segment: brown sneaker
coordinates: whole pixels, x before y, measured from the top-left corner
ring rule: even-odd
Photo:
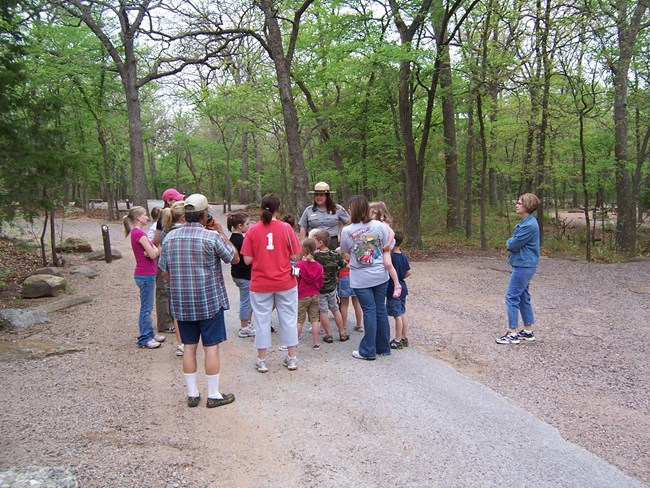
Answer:
[[[234,395],[230,393],[226,393],[228,394],[223,394],[223,398],[217,399],[208,398],[206,404],[207,408],[213,408],[218,407],[232,403],[235,399]]]
[[[200,401],[200,394],[199,396],[193,397],[188,396],[187,399],[187,403],[188,407],[196,407],[199,405]]]

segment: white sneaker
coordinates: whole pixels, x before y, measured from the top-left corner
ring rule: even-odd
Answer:
[[[184,355],[184,344],[181,344],[177,346],[176,351],[176,356],[180,356],[179,357]]]
[[[286,352],[288,350],[288,346],[284,345],[280,345],[279,347],[279,351],[284,352]]]
[[[265,373],[268,372],[268,368],[264,360],[257,359],[256,362],[256,367],[257,371],[261,373]]]
[[[295,357],[292,358],[287,356],[284,360],[284,364],[287,368],[288,370],[292,371],[297,369],[297,358]]]
[[[249,325],[250,326],[244,327],[239,329],[238,334],[239,337],[242,338],[254,337],[255,335],[255,330],[253,326]]]
[[[157,334],[156,333],[152,339],[160,343],[164,342],[166,338],[166,336]]]
[[[150,339],[146,344],[138,346],[141,348],[153,349],[157,348],[161,346],[161,343],[157,341],[154,339]]]
[[[507,333],[500,337],[496,339],[496,343],[499,344],[520,344],[520,340],[518,335],[515,331],[514,333],[507,332]]]

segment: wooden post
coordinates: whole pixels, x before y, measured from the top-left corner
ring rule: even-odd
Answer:
[[[103,224],[101,227],[104,248],[105,258],[106,263],[112,263],[112,253],[111,249],[110,240],[109,230],[107,225]]]

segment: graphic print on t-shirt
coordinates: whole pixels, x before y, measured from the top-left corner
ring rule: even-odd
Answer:
[[[369,266],[373,264],[375,259],[380,259],[382,254],[381,245],[381,239],[380,235],[370,234],[366,234],[370,229],[367,227],[350,234],[352,241],[351,252],[356,258],[359,264]]]

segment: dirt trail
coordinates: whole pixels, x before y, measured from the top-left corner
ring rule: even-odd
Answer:
[[[138,298],[132,276],[134,261],[119,224],[109,224],[113,246],[125,257],[108,265],[102,262],[90,264],[102,274],[93,280],[70,275],[75,292],[96,296],[95,302],[52,314],[52,323],[16,333],[0,332],[0,339],[46,338],[83,347],[83,352],[39,360],[0,362],[1,438],[0,467],[35,464],[67,466],[75,472],[83,486],[347,486],[366,478],[368,486],[382,486],[389,479],[402,485],[450,486],[429,475],[411,479],[405,469],[420,469],[430,452],[419,452],[417,413],[401,401],[425,366],[416,366],[428,355],[445,361],[462,373],[482,383],[559,430],[561,435],[638,479],[650,483],[650,375],[648,370],[650,262],[606,265],[543,258],[532,291],[538,323],[538,342],[514,347],[496,345],[493,340],[504,328],[503,296],[509,273],[503,258],[458,258],[412,263],[408,304],[412,347],[374,364],[352,360],[350,355],[362,336],[353,332],[349,343],[324,344],[320,352],[300,347],[299,370],[292,375],[281,366],[283,354],[274,349],[269,356],[270,372],[264,375],[255,372],[252,340],[236,338],[238,293],[224,267],[232,309],[227,313],[230,340],[222,346],[222,391],[236,393],[234,405],[217,409],[187,408],[179,358],[175,357],[172,336],[159,351],[138,350],[135,345]],[[65,221],[63,234],[88,238],[95,249],[102,249],[98,222],[82,218]],[[434,398],[421,414],[446,415],[436,411]],[[385,375],[392,378],[390,383],[373,384]],[[67,256],[68,262],[81,261],[79,256]],[[380,415],[368,408],[386,407]]]

